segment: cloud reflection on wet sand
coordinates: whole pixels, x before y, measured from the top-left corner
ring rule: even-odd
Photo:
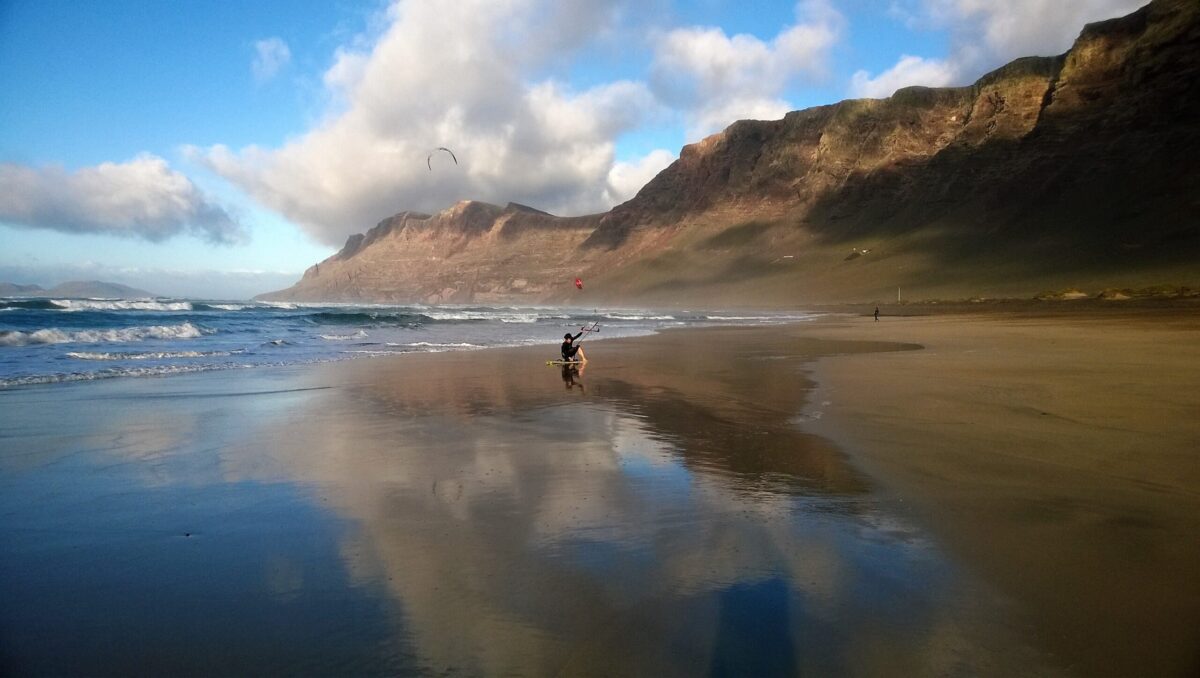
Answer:
[[[745,356],[720,336],[685,356],[665,360],[644,348],[627,348],[612,364],[578,377],[586,392],[555,389],[553,371],[531,370],[503,355],[441,356],[343,370],[344,388],[316,396],[284,428],[261,431],[288,477],[317,485],[337,511],[358,525],[354,548],[343,549],[350,570],[384,582],[402,611],[403,625],[425,668],[489,674],[775,672],[951,671],[967,666],[1030,665],[1032,653],[1005,637],[999,604],[983,596],[970,604],[942,605],[971,587],[915,529],[875,506],[868,483],[826,441],[799,432],[789,423],[804,399],[803,361],[755,361],[753,353],[795,351],[794,347],[757,344]]]
[[[162,520],[208,528],[187,559],[156,537],[139,543],[142,579],[123,582],[135,607],[164,582],[194,582],[223,606],[190,624],[196,633],[222,639],[251,610],[305,640],[288,648],[272,637],[237,636],[245,651],[236,671],[279,671],[278,652],[292,653],[288,667],[302,672],[520,674],[865,674],[1044,671],[1044,663],[1020,641],[1003,600],[956,568],[926,536],[875,501],[870,484],[828,441],[801,432],[792,424],[809,391],[804,365],[814,356],[848,349],[770,331],[713,330],[687,342],[668,336],[621,342],[565,388],[557,370],[542,369],[535,349],[406,357],[252,375],[209,375],[67,392],[104,400],[104,422],[86,416],[65,424],[59,441],[89,467],[109,469],[96,481],[124,503],[92,518],[108,527],[137,524],[142,494],[153,491]],[[159,638],[157,668],[180,673],[197,649]],[[24,466],[21,488],[51,482],[61,453]],[[100,672],[125,664],[82,654],[78,663]],[[125,635],[138,635],[143,612],[123,611]],[[36,391],[21,402],[20,416],[36,417]],[[34,519],[14,508],[8,524]],[[361,611],[375,599],[387,614]],[[205,570],[216,567],[225,575],[217,584]],[[168,385],[180,397],[160,397]],[[57,554],[68,566],[73,550]]]

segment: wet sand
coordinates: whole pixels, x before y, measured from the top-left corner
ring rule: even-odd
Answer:
[[[1145,323],[1103,328],[1089,352],[1056,343],[1081,334],[1071,320],[870,319],[844,318],[785,327],[705,330],[589,344],[590,365],[580,372],[542,366],[554,347],[406,356],[307,368],[229,372],[0,391],[0,659],[6,672],[103,675],[152,674],[789,675],[1094,675],[1100,673],[1186,673],[1195,666],[1197,552],[1196,373],[1200,368],[1196,327]],[[1098,382],[1123,395],[1096,398]]]
[[[828,339],[915,342],[924,350],[821,361],[813,375],[821,384],[809,413],[820,418],[804,428],[835,440],[896,501],[902,501],[959,561],[1020,603],[1032,638],[1072,672],[1082,675],[1195,675],[1200,672],[1200,316],[1187,311],[1101,311],[1055,315],[1025,312],[873,319],[867,317],[841,318],[810,329]]]

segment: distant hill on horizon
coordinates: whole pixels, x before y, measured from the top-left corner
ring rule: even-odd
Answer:
[[[7,282],[0,282],[0,296],[10,297],[23,296],[38,296],[46,291],[38,285],[25,285]]]
[[[93,281],[66,281],[46,290],[38,285],[24,285],[0,281],[0,296],[10,297],[25,296],[56,296],[74,298],[118,298],[125,299],[152,298],[159,296],[147,291],[117,283],[91,280]]]
[[[1197,0],[1156,0],[1128,16],[1087,25],[1065,55],[1020,58],[961,88],[901,88],[891,98],[850,100],[794,112],[774,121],[744,120],[682,150],[680,156],[628,201],[603,214],[562,218],[521,206],[464,201],[434,215],[401,212],[348,241],[341,251],[307,270],[295,286],[257,298],[286,301],[356,301],[446,303],[515,303],[780,306],[895,299],[900,289],[908,299],[1034,296],[1047,290],[1141,288],[1162,284],[1200,286],[1200,13]]]

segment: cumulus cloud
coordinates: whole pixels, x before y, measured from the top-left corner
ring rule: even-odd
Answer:
[[[395,0],[378,30],[340,47],[322,78],[330,108],[317,124],[278,147],[187,147],[187,156],[224,177],[264,205],[284,215],[320,242],[333,245],[403,208],[434,213],[462,199],[526,203],[561,215],[602,211],[628,198],[674,157],[664,149],[627,162],[616,162],[615,140],[653,120],[683,118],[693,139],[743,118],[778,118],[793,107],[782,96],[797,79],[821,77],[845,21],[829,0],[803,0],[796,5],[794,20],[769,40],[699,26],[654,33],[648,80],[618,80],[576,89],[544,73],[558,72],[582,47],[606,40],[611,45],[642,42],[623,22],[630,0],[533,0],[442,2],[438,0]],[[429,169],[424,161],[432,148],[452,148],[459,162]]]
[[[105,163],[71,172],[58,167],[36,168],[14,164],[0,164],[0,221],[23,227],[49,229],[69,233],[100,233],[158,241],[187,232],[216,243],[234,243],[244,238],[243,229],[225,210],[202,192],[185,176],[170,169],[165,159],[144,153],[125,163]]]
[[[872,78],[866,70],[859,70],[852,76],[850,89],[853,96],[859,97],[880,98],[891,96],[897,89],[912,85],[920,85],[932,87],[940,87],[954,84],[959,74],[958,67],[944,60],[923,58],[904,54],[893,67]]]
[[[1009,0],[1005,2],[994,2],[990,0],[922,0],[921,13],[931,23],[952,28],[958,57],[1007,61],[1021,56],[1059,54],[1067,50],[1086,23],[1125,15],[1146,4],[1148,0]]]
[[[830,50],[838,39],[844,20],[827,0],[806,0],[796,6],[796,22],[767,42],[747,33],[729,36],[720,28],[690,27],[671,30],[661,37],[655,54],[651,80],[655,93],[670,105],[686,112],[691,138],[716,131],[739,119],[775,119],[792,109],[791,105],[780,96],[786,86],[799,76],[817,77],[825,71]]]
[[[335,107],[320,123],[278,148],[217,146],[186,149],[189,155],[296,223],[321,242],[335,244],[403,208],[435,212],[465,197],[496,202],[517,201],[567,215],[610,208],[608,178],[614,166],[614,139],[654,114],[659,104],[644,82],[614,81],[578,91],[552,79],[530,76],[615,20],[614,3],[542,0],[443,2],[435,0],[405,0],[390,7],[384,29],[369,45],[342,47],[323,79]],[[439,145],[453,149],[459,164],[427,169],[426,155]],[[551,36],[535,49],[528,49],[528,36]]]
[[[867,71],[857,71],[850,82],[850,92],[856,96],[887,97],[896,89],[910,85],[938,86],[969,83],[984,73],[1021,56],[1061,54],[1067,50],[1086,23],[1125,15],[1146,4],[1147,0],[1010,0],[1003,2],[988,0],[909,0],[892,3],[892,11],[911,28],[948,30],[951,38],[951,52],[944,60],[905,55],[892,67],[874,77]]]
[[[656,149],[645,156],[633,162],[616,162],[610,171],[608,177],[606,196],[609,202],[613,204],[618,204],[626,201],[633,197],[647,183],[663,169],[676,159],[676,155],[663,149]]]
[[[289,47],[283,40],[277,37],[272,37],[255,42],[255,56],[252,62],[252,71],[256,81],[263,82],[271,79],[278,74],[280,70],[290,62],[291,54]]]

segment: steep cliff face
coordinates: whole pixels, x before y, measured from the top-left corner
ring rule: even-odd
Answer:
[[[600,216],[560,218],[515,203],[502,207],[480,202],[464,201],[434,216],[405,212],[385,220],[365,234],[351,236],[341,251],[307,270],[296,286],[263,298],[295,300],[379,301],[439,303],[492,302],[545,296],[577,272],[563,260],[563,253],[574,250],[595,228]]]
[[[739,121],[722,132],[683,149],[678,160],[652,180],[631,200],[604,214],[562,219],[520,206],[463,202],[435,216],[402,213],[349,240],[343,251],[309,270],[297,285],[270,298],[467,302],[507,301],[785,304],[878,298],[901,286],[927,297],[1030,293],[1052,286],[1200,280],[1200,26],[1200,4],[1192,0],[1157,0],[1132,15],[1087,26],[1065,56],[1020,58],[964,88],[904,88],[887,100],[856,100],[790,113],[779,121]],[[583,294],[569,286],[577,274],[590,281]]]

